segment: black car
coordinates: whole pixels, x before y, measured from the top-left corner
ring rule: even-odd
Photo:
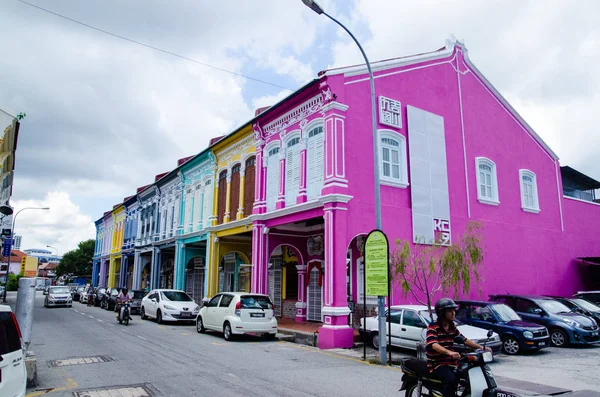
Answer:
[[[535,351],[550,346],[550,338],[547,328],[538,324],[524,321],[515,311],[505,304],[482,301],[465,300],[463,301],[457,301],[459,308],[456,313],[456,318],[466,324],[485,329],[490,329],[499,334],[502,341],[502,349],[506,354],[513,355],[523,351]]]
[[[107,289],[107,291],[103,299],[101,306],[103,308],[110,311],[116,311],[116,299],[120,291],[120,289],[116,288],[109,288],[111,289]]]
[[[99,307],[103,307],[102,304],[107,292],[106,288],[102,287],[97,287],[95,293],[94,306]]]
[[[600,307],[597,305],[587,300],[581,298],[575,297],[571,298],[557,297],[552,296],[552,298],[562,303],[574,312],[585,315],[594,319],[600,327]]]
[[[81,286],[77,288],[73,294],[73,301],[80,301],[82,297],[83,295],[83,298],[86,294],[85,291],[85,287]]]
[[[146,294],[146,292],[142,290],[133,290],[128,292],[130,297],[131,295],[132,299],[130,310],[131,314],[140,314],[141,312],[141,302],[143,298]]]

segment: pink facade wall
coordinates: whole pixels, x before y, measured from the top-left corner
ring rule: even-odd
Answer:
[[[475,287],[469,297],[487,299],[490,293],[570,294],[585,287],[582,273],[584,266],[572,259],[578,256],[600,256],[600,237],[594,231],[600,219],[600,206],[563,199],[558,162],[517,120],[464,62],[461,51],[457,51],[446,59],[384,71],[390,76],[375,79],[376,95],[382,95],[401,101],[403,123],[399,133],[408,138],[406,110],[407,104],[444,117],[446,143],[452,234],[453,241],[458,241],[469,220],[479,221],[485,228],[486,253],[480,294]],[[373,163],[369,86],[363,75],[348,77],[330,76],[328,83],[338,96],[337,100],[349,106],[346,116],[346,158],[349,194],[353,196],[348,205],[346,240],[349,244],[352,237],[374,227]],[[391,243],[397,239],[412,240],[411,190],[381,185],[382,225]],[[478,203],[474,157],[486,157],[496,162],[500,205],[494,206]],[[536,173],[540,208],[540,214],[524,212],[521,208],[519,169],[528,169]],[[396,285],[393,302],[408,302],[413,299],[402,297]],[[461,122],[461,97],[463,118]]]

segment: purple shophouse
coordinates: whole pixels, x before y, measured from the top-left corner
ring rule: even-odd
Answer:
[[[471,298],[487,299],[490,293],[571,294],[580,289],[598,286],[600,278],[593,265],[600,256],[600,205],[594,194],[600,183],[568,167],[561,167],[555,154],[470,61],[463,43],[448,39],[446,46],[435,52],[373,63],[378,111],[382,224],[393,248],[393,241],[441,238],[451,241],[460,238],[470,220],[483,224],[485,241],[484,282],[472,289]],[[253,126],[257,143],[252,255],[252,291],[273,294],[279,315],[297,320],[322,322],[318,340],[319,348],[352,347],[357,320],[349,308],[362,301],[363,264],[360,251],[366,234],[375,227],[373,148],[369,80],[365,64],[320,72],[320,76],[271,108],[258,110]],[[393,285],[393,303],[407,303],[398,285]],[[370,305],[377,302],[368,296]]]

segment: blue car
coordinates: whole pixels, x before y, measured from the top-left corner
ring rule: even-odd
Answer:
[[[490,300],[497,303],[503,303],[514,309],[524,320],[543,325],[550,331],[550,343],[556,347],[565,347],[569,345],[592,345],[600,343],[599,327],[592,318],[574,312],[562,303],[552,298],[541,296],[501,294],[503,295],[491,295]]]
[[[457,301],[459,308],[456,313],[456,318],[462,322],[479,328],[490,329],[499,334],[502,341],[502,348],[503,352],[510,355],[514,355],[526,351],[535,351],[549,346],[550,342],[550,337],[547,328],[538,324],[524,321],[515,311],[505,304],[482,301],[466,300]]]

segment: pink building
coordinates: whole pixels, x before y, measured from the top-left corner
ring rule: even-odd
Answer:
[[[460,237],[470,219],[483,224],[486,248],[481,293],[473,292],[471,298],[487,299],[490,293],[570,294],[600,281],[591,264],[600,256],[600,237],[595,232],[600,221],[600,207],[593,194],[599,183],[567,167],[561,168],[556,154],[552,151],[469,60],[465,46],[460,42],[448,41],[445,47],[435,52],[373,63],[378,111],[381,194],[383,229],[392,244],[396,239],[407,240],[445,236],[449,242]],[[257,142],[252,261],[252,290],[273,295],[280,316],[295,316],[296,321],[317,321],[323,324],[319,332],[319,348],[352,347],[354,318],[349,307],[362,300],[363,266],[360,249],[362,240],[375,226],[373,147],[369,82],[365,65],[322,71],[318,78],[256,117],[253,125]],[[393,285],[393,303],[406,302],[398,285]]]

